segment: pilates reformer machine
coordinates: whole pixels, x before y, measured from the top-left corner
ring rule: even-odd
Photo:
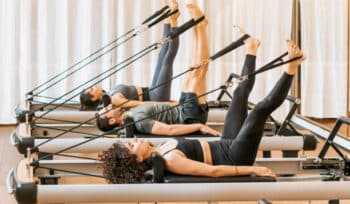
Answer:
[[[68,99],[64,98],[72,94],[80,88],[86,86],[90,87],[100,82],[114,74],[153,50],[158,48],[161,44],[166,42],[179,35],[197,23],[199,23],[202,19],[195,21],[189,21],[172,33],[166,38],[159,42],[154,44],[112,67],[108,70],[102,73],[90,80],[80,85],[76,88],[57,98],[41,95],[48,89],[54,86],[68,77],[81,70],[107,53],[113,50],[134,37],[144,32],[161,21],[178,11],[170,11],[168,7],[164,7],[145,20],[139,27],[131,30],[73,65],[63,72],[50,79],[27,93],[25,104],[22,108],[17,108],[15,112],[19,123],[26,124],[28,130],[33,137],[53,137],[73,128],[74,126],[74,131],[70,131],[69,137],[88,137],[86,133],[101,134],[101,132],[95,128],[94,119],[87,121],[86,120],[94,117],[96,111],[79,111],[79,103],[72,103],[73,98],[77,96],[76,94]],[[209,104],[211,108],[209,114],[208,125],[219,130],[222,128],[226,112],[227,103],[222,103],[221,99],[224,93],[228,93],[223,86],[217,101]],[[240,46],[234,43],[212,56],[209,60],[214,60]],[[265,128],[265,135],[276,135],[276,122],[267,122]],[[281,60],[287,54],[284,54],[262,68],[262,70]],[[45,102],[38,100],[38,98],[53,99],[49,102]],[[232,74],[227,82],[232,81]],[[285,125],[283,129],[288,129]],[[278,131],[281,135],[283,131]],[[292,100],[297,101],[297,99],[290,99]]]
[[[350,199],[350,183],[348,177],[350,173],[350,160],[334,145],[333,140],[342,124],[350,124],[350,118],[339,117],[318,156],[314,158],[261,158],[256,160],[256,165],[266,166],[274,171],[279,176],[275,178],[250,176],[214,178],[187,176],[177,175],[164,171],[164,163],[159,155],[152,155],[152,168],[149,172],[149,178],[142,184],[104,184],[103,176],[99,161],[89,159],[63,160],[44,160],[36,159],[36,155],[29,152],[26,159],[22,160],[17,167],[9,172],[7,180],[7,186],[9,193],[13,194],[19,203],[64,203],[68,202],[87,203],[132,202],[162,202],[205,201],[211,202],[218,201],[255,201],[263,198],[271,201],[276,200],[330,200],[330,203],[335,203],[339,200]],[[87,178],[87,176],[102,178],[92,184],[88,182],[77,184],[69,183],[69,178],[82,177]],[[339,158],[325,158],[330,146],[339,154]],[[65,180],[64,185],[60,180]]]
[[[287,100],[294,102],[285,120],[279,128],[277,133],[283,133],[279,135],[288,135],[288,137],[282,137],[278,136],[270,137],[264,137],[260,150],[264,151],[264,157],[270,157],[270,150],[282,150],[285,157],[297,157],[300,150],[315,150],[317,142],[316,137],[307,135],[303,136],[290,136],[293,135],[300,135],[297,131],[292,133],[285,131],[286,126],[293,115],[300,101],[289,96]],[[51,141],[42,135],[38,136],[37,135],[33,136],[33,132],[28,123],[21,123],[15,131],[11,135],[11,142],[18,150],[21,154],[27,154],[27,149],[29,148],[31,152],[47,153],[52,151],[46,151],[52,147],[62,147],[62,148],[85,141],[90,140],[81,138],[98,137],[98,134],[91,132],[81,133],[83,132],[75,131],[69,132],[70,134],[74,133],[81,134],[80,138],[75,137],[75,139],[56,139]],[[119,139],[106,138],[102,138],[90,143],[79,147],[75,151],[79,153],[90,153],[102,151],[110,146],[114,142]],[[155,136],[151,135],[147,135],[136,132],[134,126],[126,126],[124,136],[119,138],[130,138],[134,137],[145,138],[151,138]],[[194,137],[209,140],[213,140],[218,139],[205,135],[194,133],[196,134],[186,135],[183,137]],[[161,139],[153,139],[155,145],[164,142],[168,136],[157,136]],[[46,127],[46,129],[43,128],[43,132],[48,131],[57,130],[53,127]],[[133,119],[124,122],[127,124],[134,123]],[[222,90],[218,97],[222,97],[222,92],[227,90]],[[57,135],[63,131],[61,130],[54,133]],[[40,145],[43,149],[38,148]]]
[[[159,47],[162,44],[176,37],[204,19],[192,20],[181,26],[159,42],[152,45],[114,66],[106,72],[95,77],[96,81],[91,84],[91,80],[57,98],[42,96],[41,93],[63,80],[99,58],[105,53],[115,48],[159,22],[175,12],[164,7],[149,18],[138,29],[134,29],[122,36],[131,35],[119,43],[114,44],[120,38],[97,51],[28,93],[25,108],[16,110],[16,116],[20,124],[15,132],[11,136],[11,143],[18,148],[20,153],[25,154],[27,158],[20,162],[16,169],[9,173],[7,184],[9,192],[14,194],[19,203],[53,203],[76,202],[84,203],[95,202],[128,202],[151,201],[205,201],[248,200],[240,190],[247,190],[249,182],[254,182],[254,186],[262,184],[269,186],[269,190],[261,186],[262,194],[256,194],[248,199],[255,200],[262,198],[273,199],[292,199],[286,193],[277,198],[277,191],[291,187],[296,192],[300,190],[296,186],[303,182],[294,183],[288,180],[300,179],[295,175],[304,174],[312,174],[317,176],[307,177],[316,180],[335,180],[343,186],[348,187],[347,179],[343,175],[349,175],[349,165],[344,155],[339,151],[341,159],[325,159],[324,155],[330,146],[325,145],[318,158],[263,158],[257,160],[257,165],[267,166],[280,175],[288,175],[290,178],[278,178],[277,181],[287,180],[283,182],[276,182],[273,178],[253,177],[207,178],[172,175],[164,171],[164,167],[159,156],[155,155],[153,159],[153,166],[148,182],[154,184],[108,185],[103,181],[98,184],[80,185],[57,185],[62,180],[84,176],[103,178],[101,167],[101,163],[94,158],[72,155],[72,153],[98,153],[108,148],[116,141],[127,141],[132,137],[152,137],[135,132],[134,124],[140,121],[135,121],[131,118],[126,118],[127,122],[111,131],[103,133],[97,132],[93,125],[95,112],[77,111],[79,106],[70,102],[78,95],[68,96],[83,86],[93,86]],[[296,131],[292,128],[286,128],[300,101],[289,96],[288,100],[293,102],[291,110],[277,131],[281,135],[288,135],[288,137],[275,136],[263,138],[259,149],[266,152],[272,150],[281,150],[297,152],[301,150],[312,150],[316,148],[317,140],[313,137],[290,136]],[[212,109],[221,108],[218,116],[214,114],[214,122],[223,121],[222,113],[224,113],[225,102],[220,101],[222,97],[233,84],[234,77],[239,83],[255,75],[290,62],[298,58],[285,61],[281,59],[288,54],[285,53],[255,72],[243,76],[231,75],[224,85],[205,93],[205,95],[221,90],[217,101],[211,104]],[[218,52],[207,60],[173,77],[175,79],[218,58],[240,46],[235,42]],[[321,199],[344,199],[347,191],[322,197]],[[197,134],[184,136],[200,138],[208,141],[218,139],[214,137],[206,137]],[[152,144],[156,145],[164,142],[167,138],[150,138]],[[323,190],[333,187],[334,182],[321,182]],[[53,160],[54,155],[75,158],[72,160]],[[218,184],[222,187],[227,186],[222,192],[213,192]],[[53,100],[48,103],[34,100],[41,97]],[[60,139],[64,135],[78,135],[71,138]],[[340,118],[336,124],[349,121],[345,118]],[[309,188],[320,184],[305,183]],[[316,199],[314,193],[307,198]],[[122,137],[118,134],[123,130]],[[330,135],[330,143],[333,141]],[[90,59],[87,63],[83,61]]]

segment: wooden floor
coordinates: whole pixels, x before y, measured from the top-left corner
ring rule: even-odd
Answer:
[[[5,184],[6,180],[7,174],[11,168],[15,167],[17,164],[23,157],[17,153],[16,148],[12,147],[9,141],[9,137],[10,133],[14,130],[15,126],[0,126],[0,204],[15,204],[16,202],[11,195],[8,195]],[[314,204],[327,204],[327,201],[311,201],[313,202],[305,201],[274,201],[273,204],[296,204],[294,203],[307,204],[311,203]],[[221,202],[219,203],[232,204],[255,204],[258,202]],[[350,201],[341,201],[341,204],[350,204]],[[308,152],[307,154],[311,156],[316,153]],[[200,204],[204,204],[207,202],[203,202]],[[318,145],[321,146],[322,144]]]

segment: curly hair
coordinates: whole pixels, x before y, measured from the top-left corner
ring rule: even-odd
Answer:
[[[92,101],[92,96],[88,93],[84,92],[87,91],[84,89],[80,94],[80,100],[81,106],[81,110],[96,110],[96,109],[101,102],[102,101],[98,99],[94,101]]]
[[[103,174],[107,179],[111,183],[115,184],[138,183],[142,183],[146,182],[146,177],[145,172],[151,168],[151,164],[150,159],[142,162],[137,162],[135,154],[131,154],[128,148],[126,148],[124,144],[118,142],[113,144],[107,151],[103,151],[99,156],[99,160],[103,162],[102,166],[103,168]]]

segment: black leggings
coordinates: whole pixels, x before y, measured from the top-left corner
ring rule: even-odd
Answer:
[[[254,84],[254,78],[243,82],[235,89],[229,110],[226,117],[225,122],[222,139],[231,139],[232,142],[228,151],[228,155],[235,166],[236,165],[251,165],[254,163],[260,142],[263,135],[265,123],[270,114],[283,103],[287,95],[293,80],[293,76],[284,73],[269,94],[260,102],[256,106],[248,115],[248,98]],[[244,68],[243,66],[242,74],[246,74],[255,70],[255,56],[247,55],[245,61]]]
[[[157,65],[153,77],[151,88],[168,81],[170,82],[155,89],[149,92],[149,101],[170,101],[171,85],[171,79],[173,75],[173,63],[177,53],[179,45],[179,40],[180,39],[176,38],[171,41],[163,44],[159,54],[158,59]],[[164,25],[163,37],[167,36],[173,28],[172,29],[169,23]]]

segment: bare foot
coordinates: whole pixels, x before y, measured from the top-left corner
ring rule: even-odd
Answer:
[[[260,40],[254,37],[250,37],[244,41],[244,43],[247,47],[247,54],[253,55],[256,56],[258,48],[259,48],[260,44]],[[241,27],[237,25],[235,25],[234,28],[239,32],[241,36],[243,36],[247,34],[245,30]]]
[[[287,40],[288,52],[289,59],[292,59],[297,57],[301,57],[301,58],[297,60],[290,63],[286,71],[288,74],[293,75],[297,73],[298,67],[306,58],[306,57],[305,53],[302,52],[296,43],[295,43],[291,40]]]
[[[177,22],[179,15],[180,17],[180,11],[178,11],[178,12],[174,14],[168,18],[171,25],[171,27],[177,27],[178,23],[178,20]],[[172,0],[171,7],[171,11],[174,11],[178,9],[178,4],[177,0]]]
[[[196,4],[187,4],[186,6],[188,9],[191,17],[195,20],[196,20],[204,16],[203,12],[200,9]],[[197,28],[206,28],[206,27],[208,23],[208,19],[206,17],[204,20],[199,23],[196,27]]]
[[[237,25],[234,25],[234,30],[235,28],[237,32],[238,31],[241,35],[245,35],[246,33],[246,31],[241,27]]]

